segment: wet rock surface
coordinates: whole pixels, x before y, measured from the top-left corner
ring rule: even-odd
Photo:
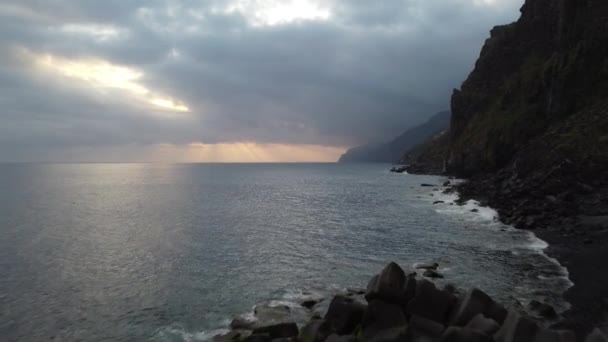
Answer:
[[[581,341],[592,342],[608,342],[605,332],[598,328],[584,338],[578,338],[573,331],[547,329],[542,322],[521,313],[519,308],[505,308],[481,290],[457,291],[451,285],[439,290],[433,282],[423,278],[417,279],[415,273],[408,274],[396,263],[390,263],[376,276],[371,279],[366,292],[367,305],[347,295],[336,295],[331,301],[324,318],[314,317],[299,329],[293,321],[257,326],[251,329],[244,328],[245,324],[240,324],[230,332],[213,338],[214,342],[235,342],[239,341],[256,342],[355,342],[359,341],[388,342],[567,342]],[[541,301],[529,303],[533,310],[547,309]],[[286,308],[279,307],[275,309],[269,308],[260,309],[266,313],[275,313]],[[352,294],[362,294],[364,290],[347,290]]]

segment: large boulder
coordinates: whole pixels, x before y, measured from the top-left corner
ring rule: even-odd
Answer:
[[[225,334],[221,334],[213,336],[211,340],[213,342],[236,342],[240,341],[243,337],[242,333],[239,331],[234,330]]]
[[[447,329],[441,338],[440,342],[493,342],[493,339],[489,336],[476,331],[471,330],[464,328],[454,326]]]
[[[356,336],[352,335],[343,335],[341,336],[336,334],[332,334],[324,341],[327,342],[357,342],[357,340]]]
[[[489,296],[481,290],[475,288],[468,291],[464,296],[459,299],[457,304],[451,315],[450,321],[451,325],[464,326],[478,314],[482,314],[487,317],[492,319],[500,324],[504,321],[508,311],[498,304]]]
[[[442,324],[446,323],[449,314],[457,299],[450,292],[438,290],[433,283],[427,280],[419,280],[416,284],[415,296],[409,302],[406,307],[406,312],[411,315],[417,315],[434,321]]]
[[[513,309],[510,309],[506,318],[502,326],[494,336],[494,340],[497,342],[518,342],[533,341],[539,328],[536,323],[527,317],[523,316]]]
[[[534,312],[541,317],[545,318],[552,319],[557,317],[557,313],[554,308],[550,305],[546,303],[541,302],[537,300],[532,300],[529,304],[529,308]]]
[[[486,317],[482,314],[478,314],[472,319],[471,319],[464,328],[470,331],[475,331],[489,336],[493,336],[500,328],[500,326],[495,320]]]
[[[274,323],[279,323],[288,322],[292,313],[291,308],[285,305],[272,306],[265,304],[255,306],[254,310],[254,314],[258,322],[258,324],[267,325]]]
[[[598,329],[595,329],[589,334],[585,340],[585,342],[608,342],[608,336]]]
[[[439,338],[443,334],[445,330],[445,326],[442,324],[424,317],[414,315],[410,317],[409,325],[409,329],[416,332],[420,335],[423,335],[435,338]]]
[[[534,342],[575,342],[577,341],[575,333],[571,331],[559,330],[539,329],[533,341]]]
[[[271,339],[281,338],[294,337],[298,336],[299,331],[297,325],[292,322],[287,323],[281,323],[260,327],[253,330],[252,335],[262,335],[266,334],[270,336]]]
[[[327,338],[332,332],[331,325],[327,321],[323,320],[316,319],[308,322],[300,331],[299,338],[301,342],[324,342]]]
[[[245,342],[271,342],[271,338],[269,334],[253,334],[249,336],[248,336],[241,341]]]
[[[342,296],[338,295],[333,298],[330,304],[324,319],[329,323],[333,331],[341,335],[346,335],[352,333],[357,326],[361,321],[366,308],[366,306],[349,297]]]
[[[376,299],[371,301],[365,311],[361,324],[364,338],[368,339],[376,335],[381,331],[397,327],[401,327],[407,325],[407,320],[400,306]]]
[[[392,261],[391,263],[384,268],[380,274],[372,278],[368,284],[365,296],[365,299],[369,302],[375,299],[379,299],[389,301],[395,301],[399,302],[403,300],[403,293],[406,277],[405,273],[401,267]]]
[[[407,327],[401,326],[402,327],[397,327],[383,330],[378,332],[372,336],[364,336],[362,342],[401,342],[405,340],[407,333]]]

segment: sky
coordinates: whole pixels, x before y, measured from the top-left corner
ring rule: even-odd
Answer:
[[[105,0],[4,0],[0,2],[0,162],[284,162],[335,161],[347,147],[386,140],[448,108],[450,96],[471,70],[491,27],[516,20],[523,0]]]

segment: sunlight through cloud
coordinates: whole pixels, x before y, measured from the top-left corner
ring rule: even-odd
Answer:
[[[153,109],[162,110],[173,112],[189,112],[190,110],[183,102],[166,95],[156,93],[141,83],[144,73],[141,71],[128,67],[113,64],[105,60],[93,58],[87,59],[70,59],[49,54],[38,55],[28,51],[24,51],[28,56],[33,59],[35,65],[45,71],[84,82],[92,88],[122,90],[133,99],[141,103],[145,103]]]
[[[230,13],[236,12],[240,13],[249,19],[254,26],[270,26],[290,23],[300,21],[312,21],[317,20],[321,21],[328,20],[331,16],[331,10],[323,6],[318,2],[307,0],[290,0],[286,1],[266,0],[238,0],[227,6],[226,11]]]

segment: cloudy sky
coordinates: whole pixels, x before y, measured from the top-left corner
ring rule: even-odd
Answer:
[[[333,161],[349,146],[386,139],[448,107],[451,90],[459,85],[471,69],[491,26],[516,20],[522,0],[134,0],[4,0],[0,2],[0,161],[155,161],[178,162],[215,161]]]

